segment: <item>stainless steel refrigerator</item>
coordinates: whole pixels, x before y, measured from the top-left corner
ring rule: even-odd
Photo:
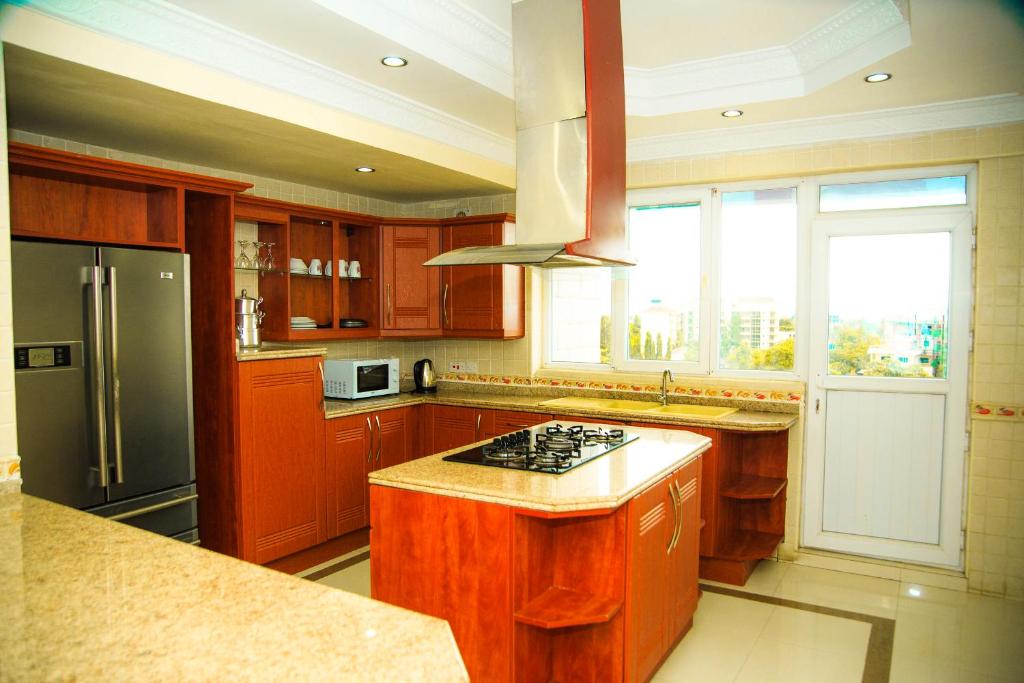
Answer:
[[[17,241],[12,243],[14,349],[18,445],[22,461],[23,492],[193,543],[198,542],[194,455],[191,371],[188,256],[170,252]]]

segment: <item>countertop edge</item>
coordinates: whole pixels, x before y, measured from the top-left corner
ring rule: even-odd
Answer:
[[[271,346],[250,350],[238,350],[235,355],[238,362],[245,362],[315,356],[325,356],[328,352],[327,347],[275,347]]]
[[[396,479],[383,478],[376,472],[369,473],[368,478],[370,484],[443,496],[499,504],[515,508],[534,510],[552,513],[565,513],[594,510],[613,510],[622,506],[672,471],[687,465],[697,457],[711,448],[712,443],[709,438],[705,444],[698,447],[679,460],[659,470],[641,483],[632,487],[618,496],[584,498],[568,503],[554,505],[476,492],[456,487],[431,486],[421,483],[406,482]],[[438,459],[467,448],[463,447],[430,456]],[[463,463],[450,463],[455,466],[464,465],[471,468],[475,465]],[[538,473],[523,473],[541,476],[557,476]]]

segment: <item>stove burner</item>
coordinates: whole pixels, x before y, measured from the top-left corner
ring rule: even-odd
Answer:
[[[573,425],[568,427],[564,427],[560,424],[556,424],[555,426],[546,428],[545,433],[548,436],[565,437],[578,438],[583,431],[582,425]],[[539,433],[537,436],[541,436]]]
[[[497,462],[521,462],[525,461],[530,452],[528,447],[506,447],[491,445],[486,445],[482,447],[482,454],[484,459]]]
[[[624,437],[624,431],[621,429],[606,429],[600,428],[598,429],[592,429],[584,430],[582,436],[584,445],[607,444],[620,443]]]
[[[572,462],[572,456],[568,454],[557,452],[549,452],[537,450],[528,458],[529,464],[539,467],[570,468]],[[579,457],[579,453],[577,450],[574,456]]]

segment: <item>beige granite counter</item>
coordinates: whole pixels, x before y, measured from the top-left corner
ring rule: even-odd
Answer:
[[[328,400],[326,406],[327,419],[373,411],[425,403],[533,412],[547,414],[570,415],[581,419],[630,421],[680,426],[698,426],[740,431],[780,431],[792,427],[797,421],[799,415],[793,413],[767,412],[743,410],[718,418],[711,418],[654,414],[647,412],[582,408],[553,407],[541,404],[551,396],[532,396],[516,395],[499,392],[459,391],[443,390],[437,393],[425,395],[406,393],[393,396],[347,401]]]
[[[169,681],[282,680],[463,681],[469,680],[447,622],[256,566],[26,495],[14,494],[0,498],[0,680],[5,681]]]
[[[236,353],[236,361],[247,361],[305,357],[312,356],[323,356],[327,354],[327,347],[306,347],[287,345],[279,345],[271,343],[263,343],[259,349],[239,349]]]
[[[442,457],[468,447],[447,451],[369,473],[370,484],[386,486],[551,512],[563,512],[617,508],[672,471],[684,465],[711,446],[711,439],[688,431],[630,427],[629,432],[639,434],[639,439],[580,466],[558,475],[446,461]]]

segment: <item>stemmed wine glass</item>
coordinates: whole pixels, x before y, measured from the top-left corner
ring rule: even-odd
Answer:
[[[252,268],[258,270],[263,270],[261,251],[265,244],[265,243],[258,241],[253,241],[252,244],[255,248],[255,254],[252,259]]]
[[[274,261],[274,257],[272,253],[272,247],[277,244],[268,242],[263,244],[266,246],[266,253],[260,265],[264,271],[273,271],[275,266]]]
[[[247,248],[252,243],[248,240],[236,240],[240,248],[238,256],[235,261],[235,267],[242,269],[249,269],[253,267],[253,263],[247,254]]]

